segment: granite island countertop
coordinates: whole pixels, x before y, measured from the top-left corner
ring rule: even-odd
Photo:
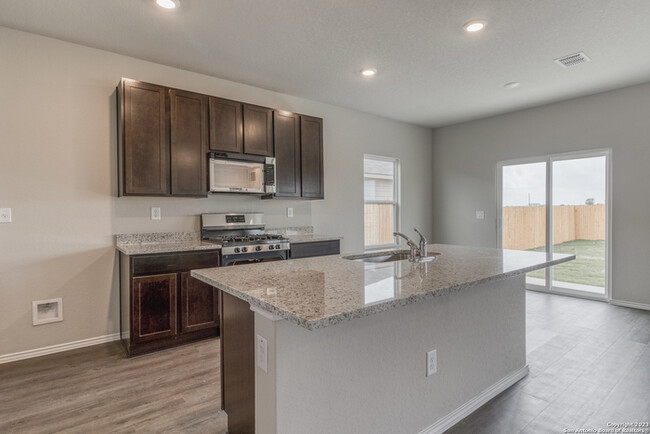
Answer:
[[[295,323],[310,330],[328,326],[350,319],[370,315],[433,297],[445,295],[480,284],[502,279],[575,259],[574,255],[554,254],[551,260],[546,260],[546,253],[434,244],[428,246],[428,251],[441,253],[436,259],[426,263],[411,263],[407,261],[372,263],[350,260],[337,255],[209,269],[193,270],[191,275],[247,302],[251,305]]]

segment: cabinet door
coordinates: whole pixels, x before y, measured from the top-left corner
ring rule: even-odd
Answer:
[[[242,109],[242,104],[238,102],[214,97],[210,97],[209,101],[210,107],[210,150],[238,153],[243,153],[243,132]]]
[[[323,167],[322,119],[308,116],[301,116],[301,157],[302,179],[302,197],[314,199],[324,199]]]
[[[300,119],[299,115],[292,113],[274,111],[273,115],[274,133],[274,146],[276,162],[276,197],[301,197],[301,192],[300,131]]]
[[[183,333],[209,328],[217,327],[219,325],[217,289],[208,284],[191,277],[190,272],[182,272],[181,277],[181,321]]]
[[[300,243],[291,243],[290,258],[295,259],[300,258],[320,256],[329,255],[340,254],[340,240],[326,240],[328,241],[323,241]]]
[[[144,342],[177,335],[177,324],[176,273],[150,276],[134,277],[132,281],[133,288],[132,295],[133,316],[131,330],[131,339],[135,342]]]
[[[124,79],[122,83],[122,99],[121,103],[123,132],[121,147],[122,160],[120,164],[123,169],[121,184],[123,188],[121,193],[125,195],[166,195],[170,194],[169,169],[169,137],[167,125],[165,87]]]
[[[244,145],[244,153],[265,156],[273,156],[273,134],[272,116],[273,110],[268,108],[245,104],[243,106],[243,119],[244,133],[243,137]]]
[[[207,196],[207,171],[208,123],[208,96],[177,90],[169,90],[170,101],[171,161],[171,195],[190,196]]]

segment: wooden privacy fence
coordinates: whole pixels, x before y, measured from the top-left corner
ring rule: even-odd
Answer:
[[[364,204],[364,223],[365,245],[369,245],[390,244],[394,242],[393,233],[393,204]]]
[[[606,229],[606,211],[604,203],[597,205],[561,206],[553,206],[553,243],[557,244],[578,239],[587,240],[604,240]],[[503,207],[503,248],[508,249],[523,250],[545,246],[546,206],[523,206],[521,207]]]

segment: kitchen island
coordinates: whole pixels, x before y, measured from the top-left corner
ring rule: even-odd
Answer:
[[[192,271],[193,276],[222,290],[222,365],[225,408],[229,418],[229,432],[284,433],[320,432],[393,433],[441,432],[527,374],[525,351],[525,272],[565,262],[575,256],[555,255],[549,259],[542,253],[429,244],[428,251],[441,254],[428,264],[403,261],[376,263],[331,256]],[[436,350],[436,372],[427,377],[429,351]]]

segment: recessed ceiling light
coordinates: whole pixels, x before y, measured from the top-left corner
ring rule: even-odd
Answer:
[[[480,31],[481,30],[486,26],[486,21],[480,20],[473,20],[464,24],[463,29],[466,31],[471,33]]]
[[[174,9],[179,7],[180,5],[179,0],[156,0],[156,3],[163,8],[168,9]]]
[[[513,89],[518,87],[522,84],[519,82],[510,82],[508,83],[507,83],[503,86],[507,89]]]
[[[377,71],[376,69],[372,68],[365,68],[360,71],[363,76],[370,77],[376,75]]]

